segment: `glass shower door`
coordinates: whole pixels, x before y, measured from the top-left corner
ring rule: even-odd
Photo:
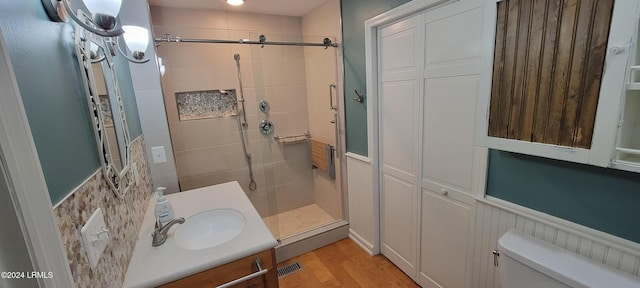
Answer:
[[[331,93],[335,98],[335,88],[329,87],[336,84],[336,48],[310,47],[291,45],[251,45],[251,63],[253,74],[255,100],[258,107],[258,122],[264,179],[266,193],[274,198],[270,203],[269,211],[273,213],[264,219],[274,235],[278,235],[282,239],[300,234],[342,219],[342,197],[340,184],[338,163],[335,156],[336,136],[333,120],[335,112],[329,108],[330,89],[334,89]],[[267,42],[308,42],[321,43],[324,37],[296,35],[269,34],[265,36]],[[312,156],[314,153],[318,154],[326,165],[315,163]],[[251,40],[260,39],[260,34],[251,34]],[[319,143],[319,149],[312,148],[314,143]]]

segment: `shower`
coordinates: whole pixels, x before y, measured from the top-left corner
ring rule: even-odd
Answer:
[[[208,27],[217,23],[195,9],[171,14],[171,8],[162,8],[169,10],[161,17],[177,17],[167,23],[179,23],[191,13],[202,15],[202,19],[188,18],[199,23],[194,28],[165,26],[170,24],[153,25],[155,33],[163,36],[154,40],[159,43],[158,52],[170,72],[162,78],[165,102],[181,191],[234,181],[238,182],[275,237],[283,248],[321,233],[339,233],[341,238],[347,236],[348,228],[345,216],[341,154],[344,150],[338,131],[344,131],[343,118],[337,119],[343,109],[328,109],[343,104],[338,67],[342,67],[335,38],[328,33],[316,32],[326,27],[320,24],[306,34],[301,20],[283,16],[264,16],[275,22],[293,24],[280,32],[258,33],[232,26],[237,22],[230,21],[223,27]],[[202,117],[184,119],[179,117],[182,111],[207,114]],[[243,19],[243,25],[262,25],[261,17]],[[226,12],[232,20],[235,12]],[[211,38],[189,38],[197,35]],[[271,27],[264,27],[269,31],[276,31]],[[240,39],[215,39],[215,37]],[[202,97],[188,98],[192,95]]]
[[[240,94],[240,98],[236,101],[242,106],[242,110],[238,108],[242,114],[242,120],[240,120],[240,117],[237,117],[238,125],[240,132],[242,146],[245,156],[249,171],[250,182],[249,187],[250,191],[254,191],[257,189],[257,185],[254,179],[252,163],[252,155],[247,151],[248,139],[246,133],[248,126],[246,115],[244,93],[243,89],[241,72],[240,61],[240,57],[239,53],[234,53],[234,59],[236,63],[239,86]]]

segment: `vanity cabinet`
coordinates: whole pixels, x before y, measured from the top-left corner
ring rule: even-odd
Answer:
[[[268,270],[265,274],[252,278],[229,287],[242,288],[246,287],[257,288],[273,288],[278,287],[278,282],[275,259],[275,249],[270,249],[223,265],[206,271],[201,272],[161,286],[163,288],[178,288],[182,287],[199,288],[208,288],[217,287],[224,284],[258,272],[255,263],[259,258],[262,263],[260,268]]]

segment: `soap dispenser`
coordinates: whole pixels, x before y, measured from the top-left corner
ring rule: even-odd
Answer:
[[[165,187],[158,187],[156,191],[157,197],[157,202],[155,208],[155,214],[163,225],[173,218],[173,208],[168,200],[164,194]]]

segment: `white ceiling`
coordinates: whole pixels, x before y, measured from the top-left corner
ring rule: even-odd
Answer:
[[[157,6],[179,8],[222,10],[251,13],[268,14],[292,16],[303,16],[317,7],[326,0],[245,0],[244,4],[240,6],[233,6],[226,4],[226,0],[148,0],[151,6]]]

